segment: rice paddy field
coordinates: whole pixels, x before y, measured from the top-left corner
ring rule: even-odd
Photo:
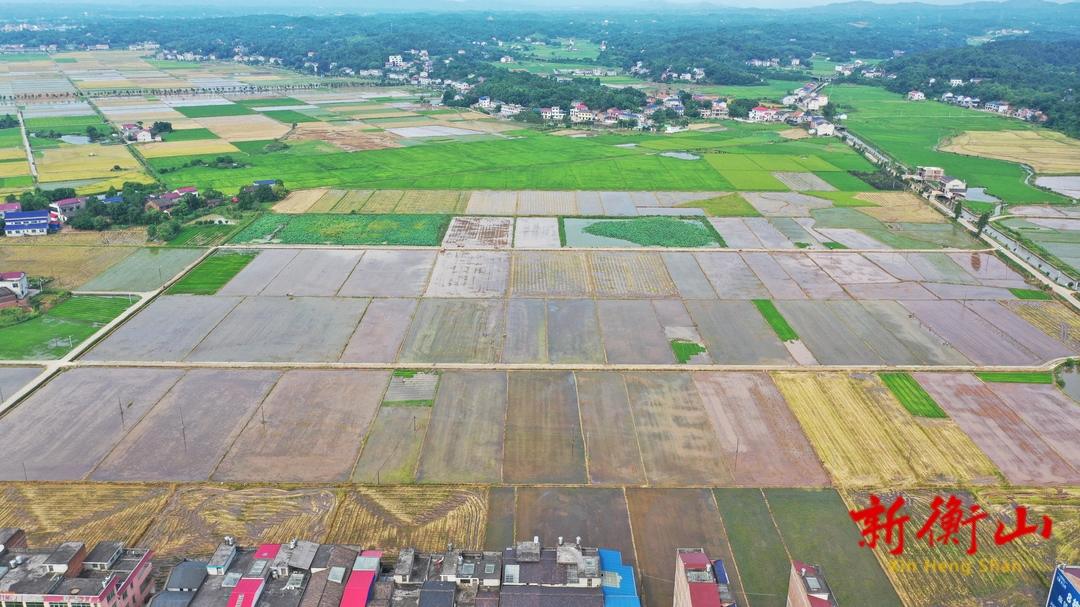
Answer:
[[[40,315],[20,323],[0,328],[0,360],[57,359],[88,338],[127,309],[133,303],[126,297],[74,296],[56,305]]]

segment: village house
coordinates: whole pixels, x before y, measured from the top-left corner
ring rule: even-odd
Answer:
[[[821,567],[792,560],[791,567],[786,607],[839,607],[837,602],[822,574]]]
[[[916,170],[916,178],[923,181],[931,182],[940,180],[944,175],[944,169],[940,167],[928,166],[918,166]]]
[[[593,122],[596,117],[592,110],[589,109],[588,106],[580,102],[575,102],[570,109],[570,119],[572,123],[578,123]]]
[[[0,272],[0,296],[3,296],[6,301],[0,301],[0,308],[17,305],[28,297],[30,289],[27,273],[19,271],[11,272]]]
[[[50,204],[48,207],[58,214],[60,220],[66,222],[71,217],[76,215],[85,209],[88,197],[75,197],[58,200]]]
[[[767,122],[778,121],[779,111],[775,109],[769,108],[762,106],[756,106],[749,111],[747,120],[750,122]]]
[[[908,92],[906,96],[907,100],[912,101],[922,101],[926,99],[925,93],[917,90],[913,90]]]
[[[56,213],[48,210],[30,211],[8,212],[4,218],[4,234],[8,237],[43,235],[54,233],[60,229],[60,222]]]
[[[732,607],[736,604],[734,596],[730,588],[730,582],[722,560],[712,561],[702,548],[677,548],[676,555],[673,607]]]
[[[476,105],[481,109],[486,110],[491,110],[496,107],[497,103],[493,101],[490,97],[486,96],[480,96]]]
[[[0,219],[4,218],[6,213],[11,212],[19,212],[22,210],[21,203],[17,202],[13,202],[9,203],[0,203]]]
[[[833,136],[835,133],[835,126],[824,118],[822,117],[812,117],[809,122],[809,134],[817,136]]]
[[[541,119],[549,121],[562,121],[565,117],[565,112],[558,106],[554,106],[549,108],[541,108],[540,111]]]
[[[521,113],[525,110],[524,106],[517,104],[503,104],[500,109],[499,115],[504,118],[508,118]]]
[[[962,79],[955,79],[955,78],[949,80],[949,85],[950,87],[954,87],[963,86],[966,82]]]

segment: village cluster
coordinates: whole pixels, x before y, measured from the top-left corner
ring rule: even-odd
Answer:
[[[300,540],[245,547],[227,535],[207,560],[183,559],[169,568],[163,585],[157,586],[152,549],[126,547],[123,542],[106,540],[89,547],[80,541],[67,541],[53,547],[30,547],[23,529],[0,527],[0,600],[6,605],[65,607],[96,605],[108,607],[382,607],[641,607],[634,567],[624,562],[621,551],[583,545],[579,536],[572,542],[559,537],[554,545],[543,546],[538,535],[497,552],[461,549],[449,544],[444,552],[428,553],[404,546],[394,556],[381,550]],[[701,548],[678,548],[673,556],[674,607],[736,607],[723,560],[713,559]],[[800,607],[838,607],[820,567],[793,560],[790,564],[787,604]]]

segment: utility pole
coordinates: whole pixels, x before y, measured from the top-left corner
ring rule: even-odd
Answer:
[[[118,406],[120,414],[122,425],[122,429],[126,429],[126,423],[124,413],[124,409],[119,393],[117,397]]]

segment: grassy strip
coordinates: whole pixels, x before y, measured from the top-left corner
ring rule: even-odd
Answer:
[[[769,300],[758,299],[753,301],[755,306],[780,339],[785,342],[798,340],[799,336],[782,315],[775,305],[773,301]]]
[[[132,302],[126,297],[88,296],[72,296],[41,315],[21,323],[0,329],[0,360],[53,359],[58,358],[77,345],[89,337],[128,308]]]
[[[191,129],[179,129],[162,134],[162,140],[168,142],[194,141],[201,140],[209,140],[218,139],[218,136],[208,129],[204,128],[195,128]]]
[[[844,250],[849,248],[841,243],[833,241],[827,241],[822,243],[827,249],[834,250]]]
[[[243,105],[235,104],[223,104],[219,105],[185,106],[180,106],[173,108],[188,118],[199,118],[233,116],[256,114],[255,111]]]
[[[1049,372],[976,372],[975,375],[981,380],[985,382],[996,383],[1015,383],[1038,384],[1050,384],[1054,383],[1054,378],[1053,373]]]
[[[1024,300],[1053,300],[1052,296],[1044,291],[1033,289],[1009,288],[1008,290],[1019,299]]]
[[[425,214],[410,215],[404,214],[364,215],[356,214],[318,214],[312,213],[293,215],[275,214],[271,213],[260,217],[247,226],[231,240],[236,243],[269,242],[288,244],[388,245],[435,246],[440,244],[451,219],[451,215]]]
[[[634,218],[599,221],[585,227],[583,231],[593,235],[623,240],[643,246],[679,247],[691,247],[724,246],[723,239],[707,221],[661,216],[644,216]]]
[[[381,406],[388,407],[424,407],[428,408],[433,407],[434,400],[430,399],[416,399],[414,400],[384,401]]]
[[[705,347],[692,341],[681,339],[675,339],[670,341],[671,348],[677,360],[681,364],[685,364],[692,358],[697,355],[707,351]]]
[[[897,399],[912,415],[930,418],[947,418],[947,414],[943,411],[933,399],[909,373],[903,372],[878,374],[882,381],[889,389]]]
[[[168,289],[167,294],[211,295],[215,293],[253,260],[256,256],[257,252],[216,252],[194,268]]]
[[[738,566],[740,579],[747,594],[753,597],[753,607],[785,607],[785,600],[788,584],[787,578],[790,568],[784,545],[766,505],[761,491],[757,489],[730,488],[713,490],[726,529],[734,558]]]

